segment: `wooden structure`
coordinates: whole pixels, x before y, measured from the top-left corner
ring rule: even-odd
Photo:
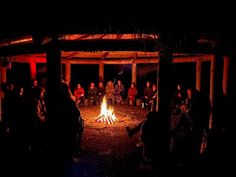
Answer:
[[[69,83],[71,76],[71,64],[97,64],[99,69],[98,75],[100,80],[104,81],[104,65],[115,64],[128,64],[132,65],[132,72],[131,82],[137,82],[137,64],[160,63],[160,58],[159,53],[155,46],[158,45],[159,35],[149,34],[67,34],[65,35],[60,35],[55,38],[51,36],[45,36],[36,41],[34,36],[25,36],[17,39],[0,42],[0,56],[2,61],[7,58],[10,62],[28,63],[30,68],[30,73],[31,79],[36,79],[36,67],[38,63],[47,63],[47,69],[50,74],[51,85],[49,91],[52,90],[52,96],[54,87],[60,82],[61,71],[60,68],[61,64],[65,64],[65,80]],[[177,53],[173,53],[172,63],[186,63],[191,62],[196,64],[196,89],[200,91],[201,90],[202,62],[211,62],[210,73],[210,95],[211,107],[213,107],[214,99],[214,92],[215,74],[216,60],[214,54]],[[223,77],[222,86],[224,94],[227,96],[229,75],[229,57],[224,56]],[[0,64],[0,83],[6,82],[6,67]],[[210,128],[212,123],[212,115],[210,121]]]

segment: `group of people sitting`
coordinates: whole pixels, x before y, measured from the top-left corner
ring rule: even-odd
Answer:
[[[131,83],[131,84],[126,95],[125,91],[125,87],[121,80],[118,80],[116,84],[114,85],[113,81],[108,81],[105,87],[102,81],[99,82],[97,88],[94,82],[91,82],[87,92],[87,96],[85,96],[85,91],[83,87],[82,87],[80,83],[77,84],[76,87],[73,92],[73,95],[76,102],[77,106],[83,106],[87,103],[85,103],[86,97],[88,101],[87,105],[100,105],[102,100],[105,95],[108,103],[109,104],[121,104],[126,103],[130,105],[135,105],[138,93],[138,91],[135,85],[135,83]],[[156,105],[157,97],[157,89],[156,84],[151,85],[150,81],[147,81],[146,85],[144,89],[144,93],[142,99],[142,107],[150,110],[155,109]],[[127,94],[127,99],[126,97]]]
[[[31,152],[35,154],[40,154],[44,153],[46,148],[47,138],[49,138],[49,135],[55,135],[54,140],[59,137],[58,143],[65,136],[65,132],[71,132],[71,134],[67,136],[72,138],[72,145],[67,144],[66,146],[71,147],[71,156],[77,157],[81,150],[80,147],[83,130],[83,120],[81,116],[80,112],[75,103],[73,97],[67,84],[62,82],[58,90],[58,97],[60,98],[57,104],[57,108],[55,113],[58,113],[57,117],[57,121],[55,124],[51,124],[46,118],[47,110],[47,105],[45,99],[46,92],[45,88],[38,85],[38,81],[34,80],[31,86],[26,88],[22,87],[16,88],[14,84],[10,83],[7,83],[4,89],[4,97],[2,101],[2,114],[3,120],[0,122],[5,134],[10,137],[9,141],[13,141],[16,150],[18,146],[20,149],[28,149],[27,152]],[[64,127],[63,121],[67,123],[67,121],[71,121],[73,123],[68,123],[68,125],[73,125],[73,127]],[[64,117],[61,123],[60,125],[60,117]],[[63,132],[61,136],[59,132]],[[62,130],[66,128],[65,131]]]
[[[177,85],[177,90],[172,100],[171,105],[170,119],[171,124],[167,128],[170,135],[170,140],[164,140],[167,142],[169,141],[170,152],[173,165],[188,165],[189,162],[194,162],[198,158],[201,153],[203,153],[206,147],[206,130],[208,129],[208,125],[210,112],[210,106],[209,99],[202,93],[194,89],[190,88],[185,90],[179,85]],[[158,140],[157,135],[162,141],[161,133],[153,133],[164,130],[161,124],[162,117],[161,113],[153,110],[146,115],[145,119],[133,127],[126,127],[126,130],[130,138],[135,134],[141,130],[140,142],[136,145],[143,147],[145,153],[145,157],[151,158],[156,158],[157,151],[160,147],[161,142],[157,142]]]
[[[39,86],[37,80],[34,80],[31,86],[22,87],[18,87],[11,83],[7,83],[3,86],[4,96],[2,100],[2,119],[0,122],[0,138],[2,145],[0,148],[0,172],[3,168],[3,173],[10,174],[9,176],[13,176],[10,169],[18,167],[24,174],[29,171],[29,168],[36,168],[37,173],[42,173],[45,175],[37,175],[40,176],[58,176],[58,173],[64,173],[65,163],[78,162],[79,156],[81,152],[81,142],[84,126],[84,122],[80,112],[73,99],[73,96],[67,84],[62,81],[53,92],[56,96],[50,103],[48,100],[49,92],[47,92],[43,86]],[[13,161],[9,161],[9,159],[14,159]],[[6,165],[2,168],[3,163]]]
[[[106,85],[106,87],[104,87],[103,82],[99,82],[98,87],[96,87],[94,82],[91,82],[87,92],[88,105],[97,105],[101,104],[103,98],[105,95],[108,103],[109,104],[115,104],[113,103],[121,104],[124,100],[125,88],[120,79],[117,83],[114,87],[114,85],[112,81],[108,81]],[[73,93],[77,106],[81,106],[80,105],[84,106],[85,104],[85,91],[83,87],[82,87],[80,83],[78,83],[76,88],[75,88]]]

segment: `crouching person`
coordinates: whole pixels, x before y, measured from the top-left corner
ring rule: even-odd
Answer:
[[[164,168],[162,167],[165,162],[163,162],[163,157],[165,156],[165,152],[166,150],[168,151],[168,147],[165,151],[165,149],[163,149],[163,145],[166,140],[163,135],[163,129],[164,131],[161,121],[161,117],[160,112],[149,112],[143,124],[141,134],[141,140],[143,143],[144,148],[143,151],[144,156],[150,160],[151,162],[154,175],[156,175]]]

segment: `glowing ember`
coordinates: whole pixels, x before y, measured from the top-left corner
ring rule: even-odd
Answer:
[[[113,108],[109,107],[111,108],[107,108],[107,104],[105,96],[104,95],[103,100],[101,106],[101,110],[100,114],[96,120],[96,121],[101,123],[106,122],[108,124],[113,124],[117,119],[115,115],[114,116],[114,112]]]

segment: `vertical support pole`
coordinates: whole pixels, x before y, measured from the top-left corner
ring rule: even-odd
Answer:
[[[228,56],[224,56],[224,61],[223,72],[223,76],[222,85],[223,93],[226,97],[228,94],[228,90],[229,74],[229,68],[230,60]]]
[[[102,81],[103,83],[104,79],[104,65],[102,61],[99,63],[99,81]]]
[[[3,67],[0,62],[0,123],[2,120],[2,100],[3,96],[2,85],[4,83],[6,83],[7,79],[7,71],[6,67]]]
[[[211,59],[210,75],[210,99],[211,109],[209,123],[209,129],[211,129],[213,124],[212,120],[213,118],[213,114],[214,94],[215,78],[216,61],[216,57],[214,55]]]
[[[133,62],[132,65],[132,83],[138,84],[137,83],[137,64]]]
[[[202,61],[198,60],[196,62],[196,89],[199,91],[201,91],[201,62]]]
[[[36,62],[34,61],[30,61],[29,66],[30,64],[30,76],[31,80],[35,80],[36,78]]]
[[[65,81],[68,85],[70,83],[71,77],[71,64],[69,63],[65,63]]]

